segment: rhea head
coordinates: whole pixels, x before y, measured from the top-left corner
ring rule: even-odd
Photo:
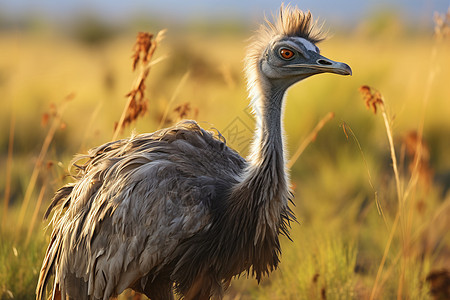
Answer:
[[[284,92],[291,85],[312,75],[323,73],[333,73],[341,75],[352,75],[352,70],[347,64],[340,62],[336,62],[321,55],[319,48],[315,45],[324,39],[324,36],[317,27],[317,22],[313,22],[310,12],[305,13],[298,9],[288,6],[286,7],[281,7],[280,12],[274,23],[266,21],[266,26],[262,25],[257,34],[253,37],[253,41],[248,49],[247,62],[247,77],[250,91],[254,94],[256,88],[263,92],[268,89],[276,89]]]

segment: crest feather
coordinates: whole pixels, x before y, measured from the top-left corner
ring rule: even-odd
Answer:
[[[325,38],[325,34],[322,31],[322,26],[318,25],[316,20],[314,22],[310,11],[304,12],[297,8],[289,5],[288,4],[285,8],[282,4],[279,14],[276,18],[276,22],[277,23],[273,24],[266,20],[269,26],[275,31],[273,33],[281,35],[301,37],[307,39],[313,43],[317,43],[321,41]]]
[[[246,64],[246,74],[249,92],[251,98],[256,98],[254,92],[259,89],[255,89],[257,82],[257,65],[264,52],[264,50],[274,38],[279,38],[283,36],[292,37],[299,37],[304,38],[315,44],[325,39],[325,33],[321,30],[322,26],[318,24],[317,20],[314,22],[310,11],[304,12],[297,7],[293,7],[290,5],[285,6],[282,4],[278,15],[273,17],[273,23],[266,18],[266,24],[261,26],[254,36],[250,39],[250,43],[247,49]]]

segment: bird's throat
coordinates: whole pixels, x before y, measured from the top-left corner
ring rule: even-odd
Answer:
[[[239,183],[235,186],[232,198],[238,199],[241,204],[245,205],[246,209],[252,208],[254,214],[270,211],[270,215],[260,216],[264,219],[258,223],[262,225],[266,224],[271,230],[275,230],[279,223],[280,213],[287,205],[289,190],[288,177],[285,168],[283,128],[282,123],[283,103],[285,90],[279,90],[273,89],[264,92],[252,93],[256,97],[252,102],[256,120],[256,128],[252,148],[247,160],[248,164],[243,174]],[[260,233],[266,229],[261,228],[259,233],[264,237],[265,233]],[[254,211],[257,209],[262,211]]]
[[[271,89],[255,94],[258,97],[252,101],[253,109],[255,114],[256,122],[255,134],[250,154],[248,160],[251,165],[258,167],[269,162],[275,163],[274,168],[284,171],[285,166],[284,165],[284,133],[282,121],[285,89]],[[270,171],[266,168],[263,170],[258,170],[264,173]]]

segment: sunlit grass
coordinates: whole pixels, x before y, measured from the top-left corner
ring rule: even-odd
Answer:
[[[0,299],[33,299],[34,293],[41,264],[48,240],[47,236],[44,233],[43,227],[39,225],[35,228],[33,236],[27,244],[26,237],[27,231],[26,227],[29,223],[26,223],[24,228],[21,230],[14,226],[14,222],[17,218],[19,212],[14,209],[8,213],[10,214],[0,233]]]
[[[426,278],[430,271],[449,268],[448,214],[450,210],[449,182],[444,179],[450,168],[450,118],[449,92],[450,72],[450,44],[437,42],[429,36],[365,36],[362,32],[347,36],[339,35],[323,43],[321,51],[325,56],[348,63],[355,73],[352,78],[324,75],[309,79],[289,90],[285,118],[289,153],[293,154],[322,118],[332,111],[335,117],[328,121],[292,167],[292,180],[295,191],[295,211],[300,223],[292,224],[292,242],[283,238],[283,253],[281,267],[258,286],[253,280],[244,277],[232,283],[226,299],[370,299],[391,232],[392,240],[381,269],[375,293],[380,299],[391,299],[399,296],[411,299],[426,299],[431,297]],[[131,70],[130,59],[134,35],[119,36],[99,46],[86,46],[61,36],[1,33],[2,54],[0,61],[0,87],[4,101],[0,101],[1,155],[0,195],[4,195],[6,187],[6,164],[11,162],[10,193],[6,218],[1,210],[0,277],[0,298],[32,299],[49,232],[42,230],[47,223],[39,222],[53,192],[66,181],[66,170],[73,155],[110,140],[126,101],[125,97],[135,77]],[[242,69],[245,43],[243,37],[215,36],[173,37],[168,31],[166,40],[159,46],[155,58],[168,54],[167,59],[153,66],[149,75],[146,93],[149,99],[148,114],[121,134],[126,137],[133,129],[139,132],[150,132],[157,129],[166,111],[168,120],[176,120],[175,107],[189,102],[190,110],[188,117],[196,116],[202,127],[223,130],[237,117],[250,129],[243,133],[248,141],[252,135],[253,121],[248,114],[246,93]],[[385,123],[380,115],[375,115],[366,109],[357,89],[365,84],[375,87],[384,95],[398,161],[399,179],[406,187],[412,172],[409,168],[412,158],[407,156],[405,139],[411,131],[418,131],[423,116],[423,136],[429,150],[429,166],[434,173],[433,181],[428,182],[419,176],[401,210],[396,228],[392,229],[398,212],[398,199]],[[50,125],[42,126],[42,115],[49,110],[53,102],[57,107],[70,92],[75,94],[62,119],[66,127],[57,130],[43,161],[27,208],[23,213],[23,227],[17,225],[25,193]],[[38,219],[28,244],[26,238],[42,185],[47,185],[43,204],[37,211]],[[12,114],[15,118],[13,154],[10,161],[7,152]],[[229,139],[231,145],[246,154],[247,148]],[[350,127],[359,146],[343,128],[344,123]],[[384,211],[385,217],[379,214],[375,199]],[[423,105],[423,97],[428,97],[427,106]]]

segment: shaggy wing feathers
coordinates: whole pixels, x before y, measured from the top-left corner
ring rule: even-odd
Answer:
[[[212,219],[210,214],[221,209],[218,203],[216,185],[225,185],[229,188],[244,166],[245,160],[210,133],[200,128],[195,122],[186,121],[168,129],[106,144],[90,151],[88,155],[77,159],[88,159],[83,164],[77,165],[76,183],[65,186],[57,192],[45,216],[54,208],[52,240],[41,271],[37,292],[39,300],[43,297],[46,283],[51,272],[56,272],[56,281],[64,297],[70,282],[82,278],[89,294],[95,299],[106,299],[119,293],[151,270],[158,271],[159,266],[169,263],[171,253],[179,242],[206,228]]]

